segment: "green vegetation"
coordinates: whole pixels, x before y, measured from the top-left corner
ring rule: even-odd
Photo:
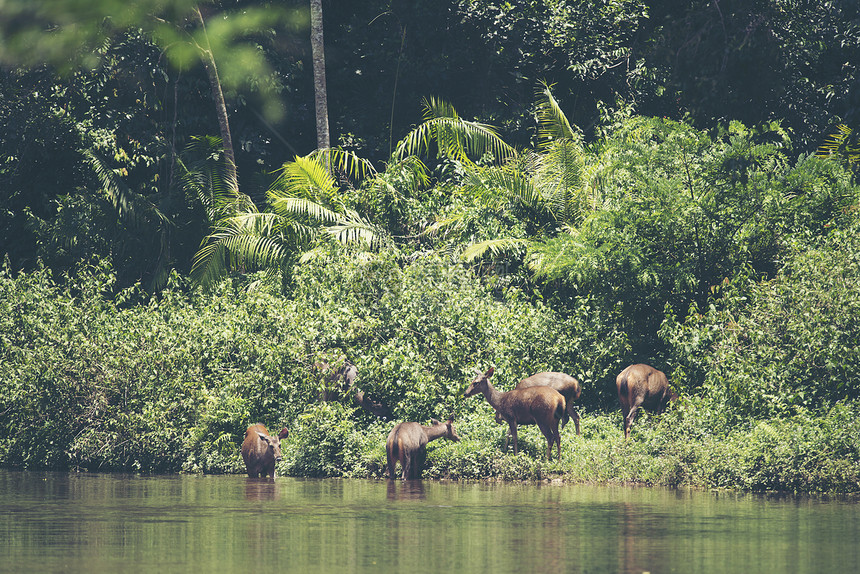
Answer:
[[[860,261],[856,137],[856,8],[828,1],[813,14],[761,3],[759,12],[633,0],[600,8],[544,2],[454,1],[417,6],[407,13],[385,2],[326,4],[330,43],[332,132],[340,147],[312,151],[301,110],[308,105],[305,55],[285,48],[298,33],[304,9],[269,12],[268,2],[150,2],[113,20],[114,2],[89,2],[90,11],[62,10],[51,0],[1,3],[0,80],[0,249],[0,463],[16,467],[154,472],[242,472],[238,446],[249,423],[290,428],[279,472],[301,476],[382,477],[385,437],[395,421],[453,417],[462,442],[431,444],[426,478],[587,481],[802,491],[860,491],[860,382]],[[538,429],[523,429],[520,455],[502,454],[504,434],[485,401],[461,397],[476,370],[493,366],[501,389],[542,370],[566,371],[582,382],[583,435],[564,429],[562,461],[546,462]],[[634,361],[663,369],[682,399],[660,417],[641,414],[624,442],[614,387],[615,375]],[[317,364],[340,365],[346,358],[359,368],[355,387],[391,408],[394,421],[381,421],[356,404],[351,390],[325,378]],[[50,41],[31,54],[25,46],[51,29]],[[449,54],[415,49],[423,44],[454,46]],[[704,52],[726,55],[717,68]],[[381,90],[393,76],[401,92]]]

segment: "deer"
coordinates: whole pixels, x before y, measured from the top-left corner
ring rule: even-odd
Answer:
[[[663,412],[671,401],[677,400],[678,395],[670,389],[666,374],[646,364],[633,364],[624,369],[616,378],[617,391],[623,417],[623,428],[625,439],[629,438],[632,424],[640,407],[658,414]]]
[[[323,389],[320,394],[320,401],[327,401],[335,400],[343,393],[350,395],[356,405],[383,420],[389,420],[393,418],[392,410],[383,402],[374,398],[364,391],[355,386],[355,380],[357,376],[357,367],[345,358],[342,366],[332,371],[321,379],[323,383]],[[317,362],[312,365],[323,375],[329,371],[330,365],[326,362]]]
[[[341,367],[337,368],[332,367],[328,362],[314,362],[312,366],[320,382],[319,400],[325,402],[334,401],[338,400],[341,395],[352,389],[357,373],[356,367],[348,360],[341,357],[343,363]]]
[[[547,460],[551,460],[553,443],[557,444],[557,454],[560,461],[560,443],[559,422],[563,418],[566,408],[565,398],[557,391],[547,386],[537,386],[503,392],[496,389],[489,380],[495,372],[491,366],[484,374],[479,372],[463,395],[467,397],[482,393],[501,419],[507,422],[514,442],[514,454],[518,454],[518,444],[517,429],[518,425],[536,424],[548,442]]]
[[[383,420],[390,420],[393,416],[391,409],[385,404],[373,398],[360,389],[356,389],[353,396],[355,404],[379,418]]]
[[[431,419],[431,426],[425,426],[415,422],[402,422],[397,424],[388,435],[386,443],[387,466],[390,480],[396,480],[396,463],[400,463],[403,480],[420,479],[426,455],[426,445],[430,442],[439,438],[444,438],[456,442],[460,440],[453,426],[453,417],[443,423],[435,419]]]
[[[572,403],[579,398],[581,394],[581,385],[577,379],[564,373],[556,372],[541,372],[523,379],[516,385],[515,389],[521,389],[539,386],[546,386],[554,389],[564,396],[566,404],[566,409],[561,424],[561,430],[565,427],[571,417],[574,421],[577,435],[581,435],[580,426],[580,417]],[[504,420],[498,412],[495,420],[500,424]]]
[[[280,445],[280,441],[288,436],[289,432],[287,428],[282,428],[277,436],[270,436],[265,426],[259,422],[249,426],[246,432],[245,438],[241,448],[241,452],[246,468],[249,477],[253,478],[270,476],[273,480],[275,476],[275,466],[282,458],[282,453]]]

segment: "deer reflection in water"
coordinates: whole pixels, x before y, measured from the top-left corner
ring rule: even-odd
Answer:
[[[273,501],[279,498],[278,486],[275,480],[267,478],[246,478],[244,487],[245,489],[245,499],[248,501]]]
[[[405,481],[393,481],[389,480],[387,487],[387,499],[391,501],[406,500],[423,500],[426,498],[423,481],[419,480]]]

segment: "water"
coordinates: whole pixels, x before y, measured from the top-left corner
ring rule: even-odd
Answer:
[[[498,484],[415,481],[411,483],[361,480],[248,479],[242,476],[154,476],[17,472],[0,470],[0,572],[204,572],[208,574],[262,572],[329,573],[341,572],[400,573],[719,572],[860,572],[860,504],[846,500],[763,496],[645,488],[533,484]]]

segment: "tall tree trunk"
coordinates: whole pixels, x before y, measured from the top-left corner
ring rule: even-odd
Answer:
[[[315,101],[317,136],[317,143],[318,149],[326,149],[330,147],[330,141],[327,104],[323,31],[323,19],[322,0],[310,0],[311,24],[311,42],[314,78]]]
[[[220,130],[225,159],[225,179],[228,186],[233,192],[238,193],[238,183],[234,151],[229,125],[227,110],[213,52],[209,43],[203,14],[198,6],[196,11],[206,39],[206,46],[200,46],[201,52],[201,59],[208,75]]]

